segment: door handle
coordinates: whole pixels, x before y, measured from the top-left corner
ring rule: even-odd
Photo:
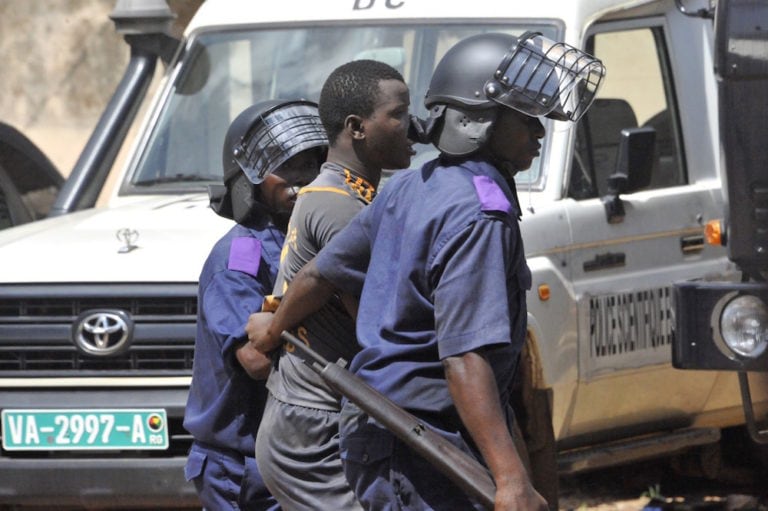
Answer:
[[[700,252],[704,249],[705,242],[705,238],[703,234],[695,234],[697,235],[686,236],[680,237],[681,246],[681,250],[684,254],[688,254]]]
[[[597,254],[594,259],[583,262],[583,270],[587,272],[607,269],[620,267],[625,265],[625,261],[626,257],[624,253],[607,253],[603,254]]]

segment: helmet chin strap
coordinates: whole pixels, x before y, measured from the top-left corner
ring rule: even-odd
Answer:
[[[518,171],[514,164],[508,160],[498,159],[494,164],[499,171],[503,174],[505,178],[512,183],[514,182],[514,178]]]
[[[489,162],[499,171],[506,182],[515,200],[519,213],[517,217],[519,221],[522,216],[522,206],[518,196],[516,183],[514,177],[520,170],[510,161],[497,156],[493,154],[488,150],[486,145],[482,150],[485,152],[485,156]],[[532,212],[531,208],[528,209]]]
[[[514,186],[514,178],[519,170],[512,162],[492,152],[489,147],[489,141],[492,135],[490,131],[479,152],[497,169],[510,184],[510,186]]]
[[[504,160],[495,164],[496,168],[501,172],[516,199],[521,212],[522,212],[522,206],[519,200],[517,190],[517,186],[514,178],[519,171],[512,163],[506,160]],[[535,211],[531,199],[531,186],[528,187],[528,196],[529,202],[526,208],[530,213],[535,213]],[[520,219],[522,213],[517,217]],[[528,184],[532,186],[532,183]]]

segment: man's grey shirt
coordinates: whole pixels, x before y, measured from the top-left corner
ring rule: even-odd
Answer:
[[[307,263],[373,198],[374,190],[372,186],[339,165],[328,162],[322,166],[319,176],[310,184],[301,190],[289,223],[285,243],[282,250],[280,267],[274,291],[275,296],[281,296],[295,275]],[[340,410],[340,396],[295,354],[288,351],[284,347],[280,353],[277,366],[271,373],[266,385],[274,397],[286,403],[313,408],[332,410]],[[348,362],[359,348],[356,341],[354,320],[349,315],[337,296],[321,309],[306,320],[293,332],[319,353],[334,363],[341,357]]]

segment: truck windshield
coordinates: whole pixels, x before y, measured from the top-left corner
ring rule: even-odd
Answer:
[[[411,92],[411,113],[426,118],[423,101],[434,67],[448,48],[461,39],[480,32],[502,32],[517,34],[533,29],[553,38],[557,36],[556,26],[462,24],[435,25],[337,26],[208,32],[200,33],[189,42],[181,65],[175,70],[169,89],[144,144],[136,165],[121,191],[126,194],[204,190],[207,183],[221,181],[223,140],[230,121],[245,108],[256,102],[278,98],[303,98],[318,101],[321,88],[326,78],[337,66],[355,59],[369,58],[386,62],[402,72]],[[416,145],[417,153],[410,165],[415,168],[437,155],[432,145]],[[517,175],[521,184],[536,183],[541,175],[538,158],[530,170]]]

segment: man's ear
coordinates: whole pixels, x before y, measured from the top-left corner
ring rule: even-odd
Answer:
[[[350,115],[345,118],[345,128],[350,134],[353,140],[361,140],[365,138],[365,130],[363,120],[361,116],[355,115]]]

